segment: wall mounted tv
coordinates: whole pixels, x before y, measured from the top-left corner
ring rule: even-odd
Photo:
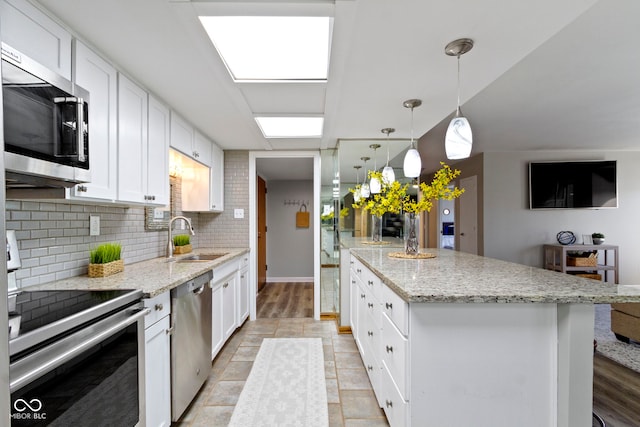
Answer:
[[[560,162],[529,162],[529,196],[531,209],[566,209],[589,208],[618,208],[616,161],[564,161]]]

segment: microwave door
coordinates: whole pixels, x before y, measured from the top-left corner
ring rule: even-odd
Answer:
[[[84,130],[84,103],[82,98],[74,97],[59,97],[54,99],[59,126],[55,143],[55,155],[58,157],[65,157],[77,160],[78,164],[86,161]]]

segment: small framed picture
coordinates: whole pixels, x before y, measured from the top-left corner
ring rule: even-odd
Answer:
[[[592,237],[590,234],[583,234],[582,237],[583,241],[583,245],[589,245],[593,244]]]

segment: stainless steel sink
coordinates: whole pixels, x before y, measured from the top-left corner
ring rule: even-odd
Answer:
[[[219,254],[196,254],[185,257],[178,260],[175,262],[204,262],[214,260],[224,256],[228,254],[226,253],[223,253]]]

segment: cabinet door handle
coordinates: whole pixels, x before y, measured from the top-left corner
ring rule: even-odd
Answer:
[[[356,269],[357,273],[361,273],[363,271],[360,269]]]
[[[367,368],[370,372],[371,371],[373,370],[373,366],[369,365],[368,364]]]
[[[159,303],[160,304],[155,304],[155,307],[154,307],[156,311],[162,311],[163,309],[163,304]]]
[[[366,295],[365,297],[365,294],[361,294],[361,299],[365,299]]]
[[[223,284],[223,288],[227,288],[229,285],[229,283],[227,282]]]
[[[368,307],[371,308],[373,308],[373,303],[368,303]]]
[[[386,399],[385,404],[387,408],[392,408],[393,406],[393,405],[392,401],[388,400],[387,401]]]
[[[372,337],[373,336],[373,332],[371,331],[369,331],[367,332],[368,336]]]
[[[387,309],[392,309],[392,303],[385,303],[386,310]]]
[[[172,335],[172,334],[174,330],[174,326],[173,326],[169,328],[165,331],[167,335]]]
[[[242,275],[240,276],[242,280],[243,279],[245,278],[245,275]]]
[[[369,279],[368,284],[371,286],[373,286],[374,282],[370,280]]]
[[[389,353],[393,353],[393,347],[391,346],[386,346],[386,352]]]
[[[357,282],[354,280],[352,280],[351,283],[354,284]]]

